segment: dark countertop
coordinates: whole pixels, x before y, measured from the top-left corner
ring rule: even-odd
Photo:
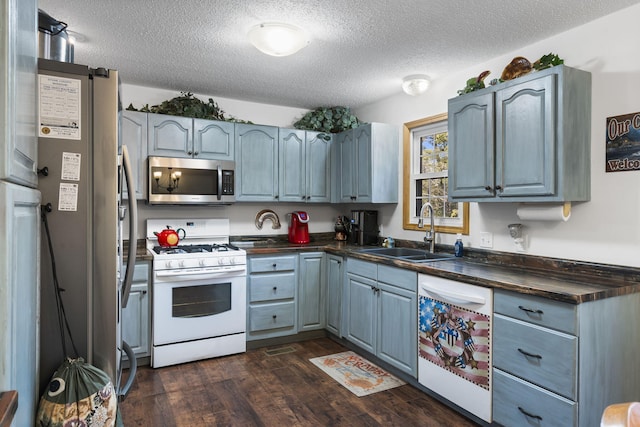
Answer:
[[[407,269],[421,273],[459,281],[471,284],[539,296],[564,302],[576,304],[622,295],[640,292],[640,269],[634,268],[524,255],[465,249],[465,257],[424,263],[414,263],[360,252],[363,247],[336,241],[330,238],[321,237],[303,245],[291,244],[280,239],[252,240],[253,246],[243,246],[248,255],[280,254],[286,252],[304,252],[321,251],[345,257],[349,257]],[[440,250],[453,253],[453,247],[443,246]],[[409,247],[412,242],[405,242]]]

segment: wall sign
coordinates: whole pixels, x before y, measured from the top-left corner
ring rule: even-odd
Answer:
[[[606,172],[617,172],[633,170],[640,170],[640,112],[610,117],[606,118]]]

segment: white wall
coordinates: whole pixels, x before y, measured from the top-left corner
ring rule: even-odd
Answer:
[[[464,86],[467,79],[485,70],[492,71],[485,81],[499,77],[504,67],[514,56],[524,56],[532,62],[551,51],[565,60],[566,65],[590,71],[592,75],[591,168],[591,201],[573,206],[571,217],[568,222],[522,221],[516,215],[516,203],[470,203],[470,235],[463,238],[465,245],[477,247],[481,230],[493,233],[493,250],[515,253],[516,249],[506,226],[511,223],[523,223],[528,240],[527,253],[536,255],[629,266],[640,267],[640,171],[605,173],[605,121],[607,117],[640,111],[640,56],[636,55],[635,44],[640,38],[640,5],[636,5],[578,28],[539,42],[450,76],[440,76],[433,81],[427,93],[419,97],[411,97],[402,93],[382,101],[353,111],[364,121],[394,123],[400,126],[407,122],[447,111],[447,100],[458,95],[456,91]],[[384,234],[411,240],[422,240],[422,233],[402,230],[402,205],[382,209],[389,223]],[[453,244],[454,236],[441,234],[439,242]],[[429,74],[428,63],[423,70],[415,70]]]

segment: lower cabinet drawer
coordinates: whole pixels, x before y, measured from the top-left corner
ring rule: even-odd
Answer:
[[[534,426],[538,427],[551,426],[559,426],[568,427],[577,425],[577,404],[569,400],[496,369],[493,369],[493,422],[505,426]]]
[[[495,314],[493,325],[493,366],[557,393],[570,399],[577,399],[577,361],[578,339],[574,336],[551,330]]]
[[[268,272],[281,271],[294,270],[297,264],[298,255],[288,255],[286,256],[262,257],[251,257],[248,259],[249,269],[250,273],[261,272]]]
[[[249,282],[250,301],[252,302],[288,299],[294,298],[296,287],[296,275],[292,272],[287,272],[283,273],[275,273],[260,275],[250,275]]]
[[[295,305],[293,301],[290,302],[282,303],[267,304],[249,308],[250,312],[249,318],[250,320],[249,331],[252,332],[283,328],[290,328],[294,326],[295,312]]]

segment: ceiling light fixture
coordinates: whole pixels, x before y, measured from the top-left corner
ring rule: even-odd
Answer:
[[[404,78],[402,84],[402,88],[405,93],[412,96],[417,96],[422,94],[426,92],[429,86],[430,82],[429,77],[425,75],[411,75]]]
[[[292,55],[310,43],[310,41],[306,32],[302,29],[294,25],[283,23],[272,22],[268,23],[263,23],[256,25],[249,30],[248,36],[251,43],[258,49],[266,54],[278,57]]]

